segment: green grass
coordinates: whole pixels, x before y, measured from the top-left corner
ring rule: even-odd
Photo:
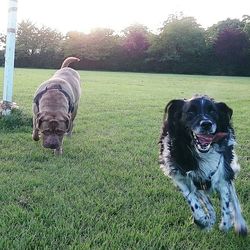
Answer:
[[[227,234],[220,232],[217,223],[211,232],[203,232],[193,224],[190,211],[182,196],[160,170],[158,163],[158,140],[165,105],[170,99],[188,97],[196,93],[204,93],[212,96],[217,100],[224,101],[234,109],[233,119],[238,141],[237,150],[241,164],[242,170],[236,182],[236,186],[246,220],[250,223],[250,169],[249,162],[250,142],[249,138],[250,96],[250,78],[127,73],[92,72],[80,71],[83,89],[81,102],[72,138],[64,140],[64,154],[60,157],[56,157],[31,139],[32,129],[28,122],[9,131],[0,120],[0,249],[228,249],[249,249],[250,237],[243,238],[236,236],[232,230]],[[31,107],[33,94],[39,84],[53,74],[54,70],[15,69],[14,101],[19,105],[27,120],[31,119]],[[219,222],[219,210],[218,197],[214,199],[218,213],[217,218]],[[4,71],[0,68],[0,80]]]

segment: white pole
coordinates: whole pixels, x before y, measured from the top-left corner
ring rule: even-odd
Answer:
[[[14,63],[15,51],[16,26],[17,24],[17,0],[9,0],[8,18],[7,35],[6,44],[5,61],[4,78],[3,99],[3,103],[5,104],[6,108],[7,109],[3,110],[3,115],[5,115],[10,114],[12,102],[13,88]]]

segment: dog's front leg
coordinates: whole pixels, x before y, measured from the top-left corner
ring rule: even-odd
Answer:
[[[62,155],[63,154],[63,150],[61,145],[60,147],[53,150],[54,151],[54,155]]]
[[[196,193],[198,197],[199,197],[202,202],[204,206],[204,208],[207,212],[210,218],[212,226],[214,223],[215,225],[216,219],[216,214],[211,201],[209,198],[208,194],[204,191],[203,190],[199,190],[199,192],[197,189]]]
[[[229,182],[228,182],[224,180],[218,185],[218,191],[220,194],[221,212],[222,217],[221,220],[220,226],[220,230],[224,231],[228,231],[232,226],[232,216],[233,218],[232,211],[232,205],[230,201],[230,197]]]
[[[37,119],[38,113],[38,109],[36,105],[34,105],[33,108],[33,128],[32,139],[36,141],[40,140],[39,139],[39,130],[37,126]]]
[[[243,235],[243,236],[247,235],[248,231],[247,225],[241,213],[241,209],[240,205],[235,189],[234,185],[232,182],[228,184],[230,185],[229,186],[230,196],[232,203],[234,211],[234,225],[236,233],[240,234],[238,235]]]
[[[39,130],[36,125],[36,117],[33,117],[33,128],[32,139],[36,141],[40,140],[39,139]]]
[[[38,141],[39,139],[39,129],[35,128],[34,130],[33,128],[32,138],[33,140]]]
[[[66,132],[66,136],[70,138],[72,135],[73,126],[73,122],[71,122],[69,126],[69,129],[67,133]]]
[[[197,191],[192,182],[189,178],[181,175],[174,175],[176,176],[172,176],[172,177],[174,181],[180,189],[183,195],[187,201],[190,207],[191,208],[195,223],[202,228],[207,229],[211,229],[215,221],[215,216],[213,211],[213,217],[212,219],[210,214],[205,212],[202,206],[201,201],[197,195]]]

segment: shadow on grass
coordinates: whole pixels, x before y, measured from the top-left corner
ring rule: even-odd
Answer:
[[[2,116],[0,116],[0,133],[4,133],[23,132],[29,132],[32,126],[32,117],[29,116],[19,109],[13,109],[10,115]]]

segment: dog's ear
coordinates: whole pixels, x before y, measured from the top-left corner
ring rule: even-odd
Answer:
[[[216,103],[216,105],[219,115],[219,123],[221,128],[219,129],[222,131],[228,131],[228,128],[231,126],[230,123],[233,113],[233,110],[224,103],[222,102],[218,102],[220,103]]]
[[[231,120],[233,112],[233,110],[224,103],[222,102],[218,102],[220,103],[216,103],[216,106],[220,115],[224,117],[222,118],[226,118],[229,122]]]
[[[184,105],[185,101],[180,99],[176,99],[178,100],[172,100],[166,105],[163,120],[162,135],[160,136],[164,136],[168,134],[173,135],[178,129],[178,123],[181,117],[183,105]]]
[[[44,113],[42,112],[38,112],[40,113],[37,113],[35,126],[37,130],[38,129],[39,129],[40,126],[43,118],[44,117]]]
[[[177,100],[172,100],[166,105],[165,109],[164,118],[164,122],[166,119],[174,121],[179,120],[181,115],[183,106],[185,102],[184,100],[180,99],[175,99]]]
[[[69,132],[72,125],[71,122],[72,124],[71,114],[69,113],[66,117],[65,115],[66,127],[66,131]]]

